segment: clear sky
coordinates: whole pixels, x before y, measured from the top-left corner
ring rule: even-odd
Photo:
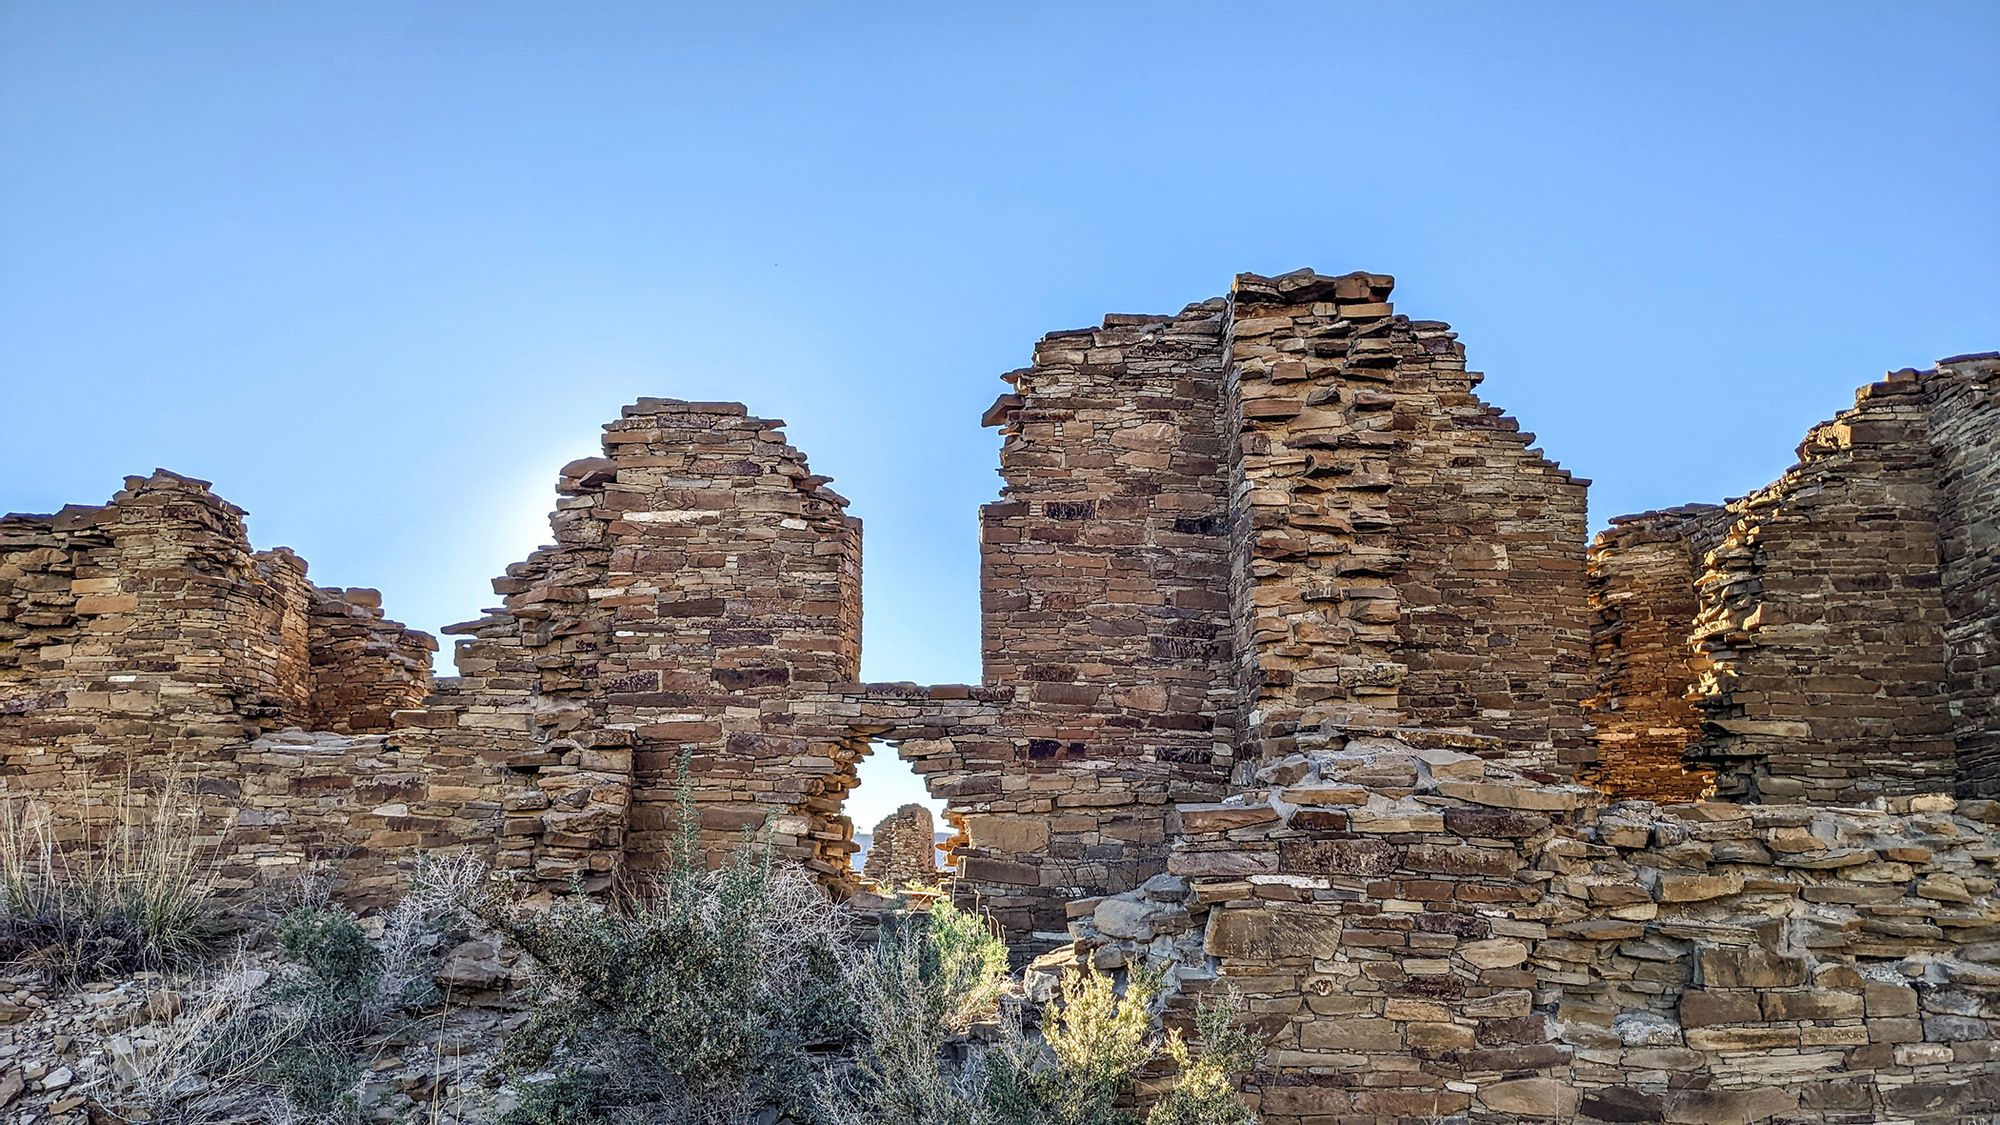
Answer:
[[[254,543],[297,548],[321,584],[379,586],[392,616],[431,630],[495,603],[486,581],[545,537],[556,467],[594,450],[598,426],[639,395],[739,399],[788,430],[866,521],[866,675],[942,683],[978,679],[976,507],[995,495],[996,438],[976,421],[1042,332],[1096,323],[1105,311],[1168,311],[1224,291],[1235,271],[1393,272],[1401,311],[1458,327],[1489,398],[1518,415],[1552,456],[1594,482],[1593,517],[1743,493],[1780,473],[1804,431],[1882,371],[2000,345],[2000,3],[1093,4],[245,3],[0,0],[0,511],[104,502],[127,474],[162,466],[206,479],[250,513]],[[912,792],[886,775],[856,794],[864,827]]]

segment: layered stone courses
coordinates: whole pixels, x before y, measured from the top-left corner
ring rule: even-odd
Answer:
[[[2000,797],[2000,352],[1953,357],[1940,362],[1937,376],[1930,381],[1930,437],[1937,454],[1937,488],[1941,503],[1937,524],[1944,565],[1941,590],[1946,612],[1947,672],[1957,758],[1958,792],[1967,796]]]
[[[51,821],[58,838],[79,842],[124,815],[164,783],[197,791],[221,825],[243,805],[248,787],[262,783],[251,741],[272,730],[307,725],[342,732],[387,731],[390,710],[422,698],[429,691],[432,639],[383,617],[370,591],[320,588],[306,581],[307,565],[287,550],[253,553],[245,534],[242,511],[212,494],[208,483],[161,470],[148,477],[131,477],[107,505],[0,518],[0,777],[9,792],[51,800],[66,814]],[[339,844],[323,835],[288,836],[285,817],[232,837],[226,878],[245,883],[255,869]]]
[[[1569,773],[1588,757],[1579,705],[1590,679],[1589,641],[1583,604],[1586,483],[1531,449],[1533,435],[1471,393],[1483,376],[1466,370],[1464,352],[1447,324],[1398,316],[1389,301],[1393,279],[1368,273],[1329,278],[1305,272],[1273,279],[1242,274],[1232,292],[1229,387],[1240,452],[1233,469],[1235,610],[1246,746],[1281,750],[1325,725],[1413,722],[1495,736],[1492,751],[1526,767]]]
[[[1776,483],[1731,506],[1737,521],[1706,557],[1692,642],[1707,661],[1697,689],[1705,736],[1691,751],[1691,761],[1716,769],[1718,791],[1730,797],[1767,800],[1856,801],[1883,794],[1951,790],[1955,771],[1937,526],[1938,503],[1924,382],[1912,371],[1862,389],[1854,408],[1811,430],[1799,451],[1800,462]]]
[[[1001,430],[1001,496],[980,511],[984,677],[976,686],[859,683],[861,525],[773,422],[736,405],[643,398],[605,428],[603,454],[563,467],[550,543],[494,580],[499,606],[454,627],[456,676],[429,682],[430,639],[384,618],[373,590],[317,588],[290,551],[251,552],[239,512],[188,477],[131,478],[109,505],[0,520],[0,781],[79,845],[116,814],[118,790],[190,780],[219,821],[229,890],[249,890],[260,872],[326,859],[362,906],[390,894],[407,858],[465,847],[532,886],[602,888],[667,862],[684,798],[711,861],[753,834],[842,894],[864,887],[843,802],[867,753],[896,752],[946,806],[948,876],[1026,951],[1062,941],[1059,959],[1167,965],[1179,1006],[1220,979],[1244,991],[1274,1053],[1250,1086],[1267,1121],[1514,1120],[1951,1120],[1996,1110],[1996,814],[2000,669],[2000,355],[1966,356],[1888,378],[1808,437],[1793,471],[1750,498],[1619,519],[1585,551],[1585,488],[1473,390],[1479,382],[1449,326],[1397,314],[1386,275],[1240,275],[1227,297],[1045,337],[983,421]],[[879,831],[874,882],[922,877],[934,832],[910,816]]]
[[[877,823],[870,835],[870,844],[864,866],[864,876],[886,894],[907,886],[929,887],[938,881],[934,821],[929,808],[912,802],[903,806]]]
[[[1707,657],[1691,643],[1690,634],[1701,605],[1695,587],[1707,554],[1736,519],[1729,509],[1716,505],[1688,505],[1666,510],[1613,518],[1611,527],[1597,536],[1590,549],[1589,600],[1597,684],[1595,693],[1583,702],[1597,752],[1582,778],[1614,795],[1681,800],[1695,800],[1712,788],[1711,772],[1687,767],[1684,756],[1701,736],[1701,715],[1692,702],[1694,686],[1707,669]]]
[[[1693,797],[1711,770],[1718,793],[1732,799],[1771,802],[1855,802],[1914,792],[1994,793],[1994,656],[2000,516],[1996,516],[2000,411],[1993,389],[2000,360],[1982,354],[1947,360],[1931,371],[1903,370],[1858,391],[1855,406],[1813,429],[1799,448],[1799,462],[1774,484],[1717,508],[1698,506],[1620,519],[1593,544],[1591,602],[1597,621],[1598,694],[1589,702],[1599,756],[1588,776],[1618,793]],[[1669,759],[1678,746],[1691,773],[1676,779]]]
[[[1541,783],[1418,731],[1374,730],[1263,764],[1253,788],[1225,803],[1180,806],[1169,876],[1119,898],[1076,904],[1078,945],[1042,963],[1170,964],[1174,1019],[1200,994],[1235,987],[1272,1049],[1248,1088],[1265,1121],[1287,1123],[1425,1121],[1971,1121],[2000,1110],[2000,901],[1994,896],[2000,804],[1932,795],[1891,798],[1881,810],[1617,801],[1589,788]]]

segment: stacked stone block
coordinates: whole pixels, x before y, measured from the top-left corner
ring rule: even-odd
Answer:
[[[427,691],[431,639],[373,613],[365,627],[373,643],[343,644],[316,626],[316,608],[344,597],[309,583],[305,563],[287,550],[252,553],[240,510],[215,496],[207,483],[163,471],[131,479],[107,506],[72,506],[52,516],[12,515],[0,521],[0,784],[51,812],[60,839],[82,843],[114,822],[153,811],[161,786],[197,793],[206,830],[218,835],[225,878],[245,884],[275,851],[338,850],[338,844],[312,833],[294,839],[263,824],[247,835],[233,831],[248,789],[263,781],[248,742],[270,731],[316,721],[341,724]],[[344,693],[349,677],[363,690]]]
[[[1946,628],[1947,668],[1957,760],[1957,788],[1961,795],[2000,797],[2000,352],[1944,359],[1928,383],[1931,390],[1930,436],[1938,461],[1939,535],[1943,558],[1941,592],[1948,619]]]
[[[1247,754],[1280,753],[1322,727],[1421,724],[1492,736],[1483,746],[1523,766],[1568,773],[1589,757],[1580,705],[1590,683],[1583,554],[1586,485],[1531,448],[1533,435],[1471,393],[1482,377],[1466,370],[1463,350],[1446,324],[1398,316],[1389,301],[1393,278],[1359,273],[1334,278],[1303,271],[1274,278],[1240,274],[1232,290],[1228,345],[1230,406],[1239,455],[1232,467],[1234,615]]]
[[[1598,535],[1589,552],[1589,594],[1597,692],[1585,702],[1596,757],[1581,775],[1586,781],[1614,795],[1663,800],[1694,800],[1712,785],[1712,774],[1686,768],[1683,755],[1701,737],[1700,716],[1690,698],[1706,660],[1694,650],[1689,638],[1700,605],[1694,588],[1703,558],[1736,518],[1725,508],[1713,505],[1689,505],[1662,511],[1614,518],[1611,527]]]
[[[1238,989],[1272,1050],[1248,1089],[1271,1124],[1468,1119],[1479,1121],[1967,1121],[2000,1111],[2000,850],[1993,843],[2000,805],[1935,796],[1893,798],[1879,811],[1612,802],[1591,789],[1539,783],[1417,731],[1372,731],[1263,764],[1256,788],[1226,802],[1180,806],[1169,879],[1078,911],[1076,956],[1105,966],[1164,960],[1182,1012],[1193,995],[1226,986]]]
[[[997,908],[1028,910],[1036,931],[1060,933],[1064,899],[1132,887],[1160,869],[1164,839],[1159,827],[1167,801],[1218,795],[1235,746],[1227,592],[1226,481],[1228,446],[1222,416],[1224,302],[1210,300],[1172,317],[1109,315],[1101,327],[1053,333],[1036,344],[1032,366],[1005,376],[1011,386],[985,418],[1001,428],[1002,497],[981,509],[984,684],[1014,689],[1001,721],[1020,732],[991,813],[1038,818],[1032,849],[1004,848],[1016,884],[999,892]],[[968,874],[1003,872],[982,862]]]
[[[938,881],[935,829],[930,810],[923,805],[911,803],[903,806],[877,823],[872,832],[864,869],[865,877],[886,894],[907,886],[932,886]]]
[[[1913,377],[1894,377],[1861,390],[1855,408],[1812,430],[1800,449],[1800,463],[1777,482],[1733,507],[1739,519],[1708,557],[1693,643],[1706,661],[1698,699],[1708,736],[1691,752],[1690,761],[1714,769],[1719,793],[1732,799],[1854,802],[1887,793],[1951,790],[1955,764],[1945,671],[1945,610],[1939,590],[1937,503],[1922,383]]]

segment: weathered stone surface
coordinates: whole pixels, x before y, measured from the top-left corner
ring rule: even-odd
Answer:
[[[1568,1119],[1578,1107],[1581,1097],[1579,1091],[1569,1083],[1549,1078],[1523,1078],[1501,1082],[1482,1088],[1478,1095],[1479,1103],[1489,1110],[1517,1115],[1521,1117]]]

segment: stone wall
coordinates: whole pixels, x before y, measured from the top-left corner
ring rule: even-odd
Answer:
[[[2000,352],[1944,359],[1931,386],[1930,436],[1938,458],[1939,534],[1943,555],[1942,595],[1948,619],[1946,633],[1948,672],[1958,767],[1957,788],[1962,795],[2000,797]]]
[[[771,421],[750,417],[742,406],[643,398],[605,428],[604,455],[565,466],[552,525],[556,540],[493,582],[505,605],[445,632],[463,636],[455,654],[461,676],[443,682],[421,711],[401,716],[393,742],[419,757],[482,765],[487,784],[467,799],[505,811],[500,863],[543,880],[605,885],[620,872],[661,866],[671,853],[682,763],[686,761],[704,847],[712,856],[735,846],[744,830],[762,831],[780,854],[837,883],[847,877],[852,829],[839,810],[862,746],[800,727],[816,696],[857,678],[860,640],[860,526]]]
[[[1695,796],[1707,770],[1726,798],[1757,801],[1851,802],[1918,792],[1992,792],[1996,630],[2000,615],[2000,517],[1994,516],[2000,425],[1991,355],[1948,360],[1932,371],[1903,370],[1858,391],[1855,407],[1814,428],[1799,449],[1799,462],[1776,483],[1718,509],[1701,506],[1615,519],[1591,550],[1598,689],[1590,704],[1597,760],[1585,776],[1621,794],[1666,798]],[[1679,745],[1693,773],[1677,773],[1669,761]]]
[[[985,418],[1001,429],[1002,498],[981,508],[983,683],[1013,690],[999,717],[1018,740],[985,783],[982,814],[1040,823],[1010,840],[1001,864],[975,864],[968,873],[1019,880],[999,891],[1000,902],[1031,909],[1038,932],[1061,932],[1061,902],[1078,895],[1128,889],[1160,869],[1165,844],[1160,825],[1167,802],[1219,795],[1235,744],[1227,601],[1226,439],[1221,422],[1224,302],[1210,300],[1173,317],[1109,315],[1101,328],[1052,333],[1035,346],[1032,366],[1005,376],[1011,386]]]
[[[1682,1122],[1972,1120],[2000,1111],[2000,851],[1993,842],[2000,804],[1938,796],[1895,798],[1882,810],[1610,801],[1592,789],[1541,784],[1412,730],[1330,740],[1326,748],[1264,763],[1255,788],[1228,802],[1181,806],[1169,877],[1120,898],[1078,905],[1079,955],[1108,966],[1146,959],[1167,963],[1181,1011],[1191,996],[1226,985],[1241,991],[1272,1052],[1249,1088],[1271,1125],[1447,1119]]]
[[[0,520],[0,784],[54,814],[51,823],[60,840],[82,841],[120,819],[148,814],[163,787],[195,792],[223,852],[225,878],[244,884],[272,855],[336,851],[340,843],[322,832],[292,839],[278,821],[246,834],[234,830],[253,789],[271,783],[251,740],[286,727],[313,723],[353,731],[385,729],[388,708],[419,698],[429,689],[431,640],[356,602],[356,592],[320,589],[306,580],[307,565],[288,550],[252,553],[240,510],[215,496],[206,483],[163,471],[133,479],[104,507],[71,506],[52,516],[12,515]]]
[[[931,886],[938,881],[934,820],[927,806],[912,803],[904,805],[877,823],[870,834],[870,843],[864,867],[864,876],[886,894],[910,885]]]
[[[1706,660],[1698,701],[1708,735],[1695,747],[1690,760],[1716,770],[1718,793],[1734,799],[1849,803],[1881,794],[1951,790],[1955,762],[1945,672],[1945,610],[1939,590],[1938,508],[1922,382],[1913,377],[1894,377],[1861,390],[1854,408],[1815,428],[1800,447],[1800,463],[1774,484],[1732,506],[1739,519],[1707,558],[1693,643]]]
[[[1611,527],[1597,536],[1590,549],[1589,598],[1597,685],[1586,705],[1596,757],[1581,778],[1613,795],[1665,800],[1694,800],[1713,784],[1710,772],[1686,768],[1683,755],[1701,737],[1700,715],[1689,698],[1707,660],[1695,650],[1689,637],[1700,605],[1694,588],[1704,557],[1736,518],[1727,508],[1711,505],[1691,505],[1613,519]]]
[[[1325,726],[1414,723],[1495,736],[1481,746],[1523,767],[1568,773],[1589,757],[1581,706],[1590,678],[1583,556],[1586,486],[1530,447],[1534,436],[1471,393],[1482,376],[1466,371],[1463,350],[1446,324],[1397,316],[1388,300],[1394,279],[1368,274],[1326,277],[1303,271],[1277,278],[1237,277],[1229,331],[1229,386],[1240,455],[1232,470],[1235,609],[1246,757],[1281,752]]]
[[[291,551],[252,552],[239,510],[174,473],[134,479],[106,506],[0,519],[0,784],[69,843],[86,844],[140,795],[191,785],[218,829],[228,891],[326,862],[356,905],[379,905],[415,856],[464,847],[533,885],[599,888],[667,862],[685,785],[709,860],[754,833],[841,893],[863,888],[844,802],[866,753],[896,752],[944,803],[954,893],[990,912],[1018,950],[1078,938],[1045,962],[1166,966],[1177,1020],[1203,990],[1239,989],[1272,1053],[1248,1089],[1272,1125],[1424,1119],[1626,1121],[1958,1121],[2000,1114],[2000,803],[2000,586],[2000,355],[1965,356],[1863,388],[1853,409],[1814,429],[1785,477],[1746,499],[1618,519],[1585,554],[1584,489],[1486,402],[1449,327],[1396,314],[1386,275],[1239,275],[1228,297],[1045,337],[984,421],[1001,428],[1001,497],[981,510],[983,675],[980,685],[859,684],[861,525],[780,429],[737,405],[642,399],[605,427],[603,453],[561,470],[550,543],[493,582],[501,604],[453,633],[458,676],[430,682],[431,639],[387,619],[373,590],[317,588]],[[933,835],[927,814],[884,823],[869,872],[880,883],[927,877]]]
[[[419,707],[432,688],[432,658],[438,647],[432,636],[406,628],[384,616],[380,592],[369,588],[309,588],[306,614],[309,686],[297,724],[309,730],[349,733],[384,732],[392,727],[394,712]]]

